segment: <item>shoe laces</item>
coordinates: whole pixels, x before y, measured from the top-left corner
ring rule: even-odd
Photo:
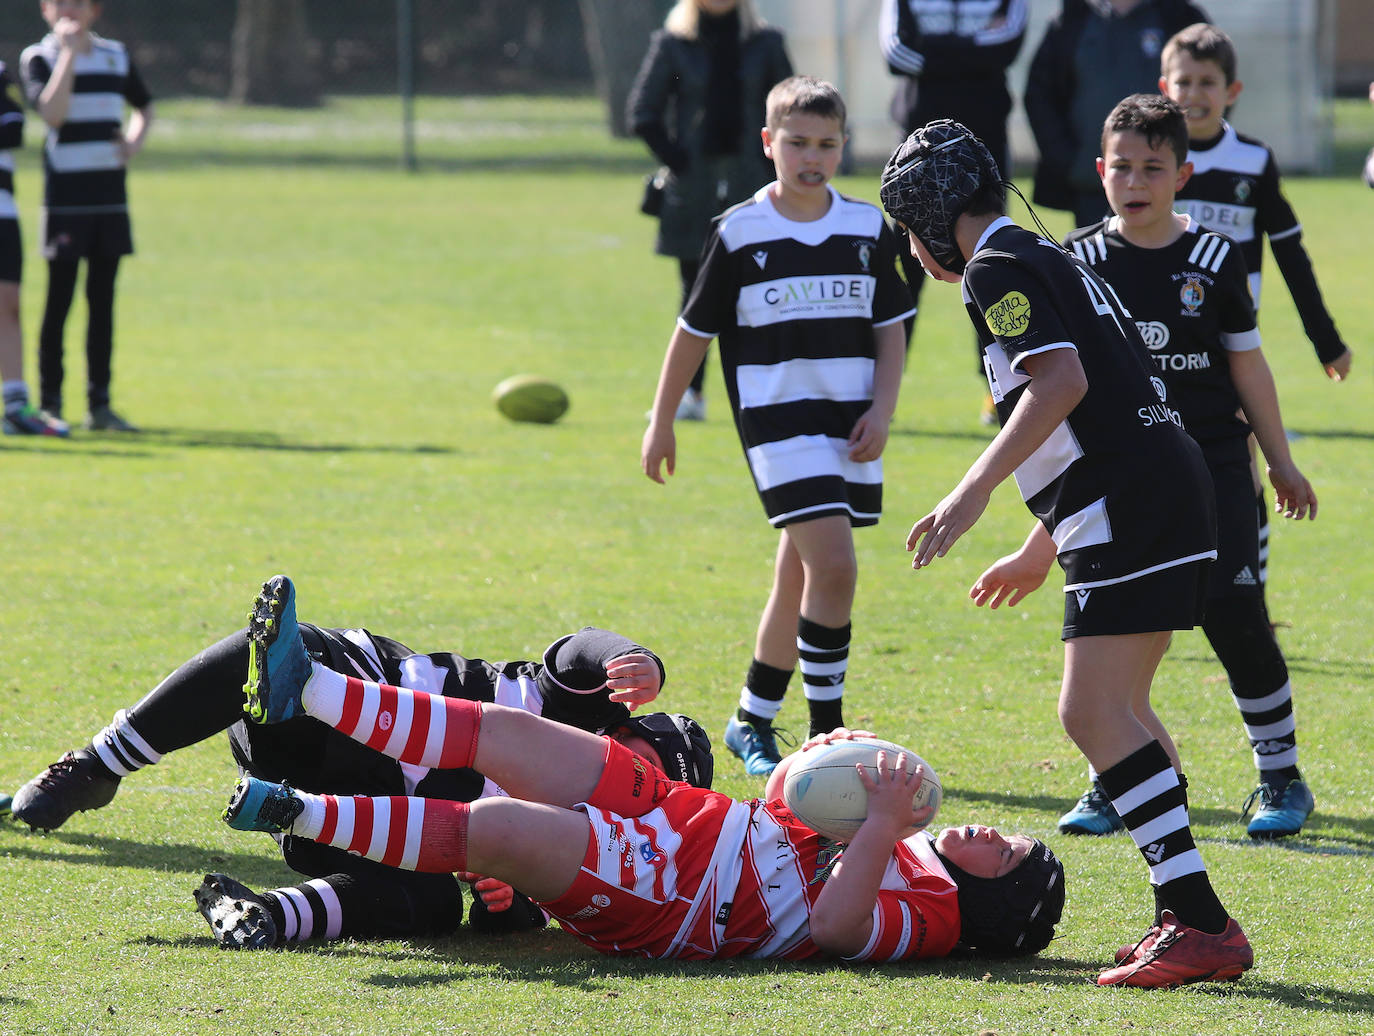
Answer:
[[[1243,805],[1240,817],[1244,819],[1249,816],[1258,799],[1259,812],[1261,812],[1274,807],[1281,797],[1281,792],[1273,786],[1266,782],[1261,782],[1250,794]]]
[[[797,743],[795,736],[785,729],[774,727],[770,726],[761,730],[757,727],[753,727],[755,735],[752,748],[774,760],[779,760],[782,756],[776,744],[779,739],[790,749],[795,747]]]
[[[1160,958],[1173,945],[1182,939],[1186,933],[1181,927],[1174,925],[1157,927],[1147,934],[1146,939],[1152,934],[1157,933],[1155,939],[1144,951],[1137,962],[1142,966],[1150,963]]]
[[[36,779],[36,786],[43,791],[52,791],[61,787],[67,778],[74,776],[90,778],[93,774],[81,772],[91,769],[93,760],[88,756],[79,756],[75,751],[68,751],[58,760],[48,766]]]
[[[1111,800],[1098,783],[1094,782],[1090,788],[1083,795],[1080,799],[1080,806],[1085,809],[1097,813],[1104,813],[1112,808]]]
[[[293,794],[293,790],[288,784],[282,783],[280,791],[274,791],[266,796],[259,808],[257,814],[259,818],[280,828],[285,829],[303,812],[303,803]]]

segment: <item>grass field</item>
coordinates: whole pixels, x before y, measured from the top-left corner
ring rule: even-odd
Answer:
[[[103,726],[184,658],[239,625],[260,580],[281,570],[298,580],[302,616],[327,625],[363,625],[417,647],[496,659],[536,657],[551,638],[587,622],[616,628],[657,648],[671,671],[663,704],[700,716],[718,736],[747,666],[775,543],[749,483],[712,362],[709,421],[680,429],[678,474],[665,489],[638,473],[638,447],[676,300],[674,263],[651,255],[652,222],[634,211],[646,163],[636,142],[606,140],[597,106],[580,99],[421,103],[419,173],[397,171],[394,111],[375,101],[339,103],[309,117],[170,103],[132,182],[138,254],[120,272],[115,404],[147,431],[128,439],[77,432],[67,442],[1,441],[0,787],[9,791]],[[1012,612],[982,613],[963,596],[986,562],[1019,544],[1029,520],[1010,486],[948,558],[917,575],[901,547],[908,524],[945,494],[986,442],[966,324],[954,289],[928,288],[887,457],[887,520],[862,534],[847,719],[919,748],[945,778],[944,822],[981,821],[1046,837],[1068,866],[1069,898],[1060,938],[1039,958],[1005,964],[954,960],[873,969],[752,962],[664,964],[601,958],[553,931],[502,941],[345,942],[240,956],[217,951],[190,898],[205,870],[223,870],[258,888],[291,881],[270,840],[230,832],[217,817],[236,776],[222,737],[198,745],[128,779],[113,804],[46,835],[0,820],[0,1034],[641,1032],[646,1033],[995,1033],[1374,1034],[1374,740],[1371,736],[1374,437],[1374,305],[1367,252],[1374,198],[1349,168],[1340,178],[1289,182],[1330,307],[1357,355],[1352,381],[1326,382],[1272,266],[1261,326],[1299,461],[1322,498],[1318,521],[1275,528],[1270,601],[1294,677],[1303,765],[1319,805],[1301,839],[1252,845],[1237,814],[1254,777],[1230,691],[1200,632],[1178,636],[1156,682],[1156,700],[1187,761],[1195,829],[1217,886],[1254,941],[1258,965],[1241,983],[1160,994],[1094,988],[1091,979],[1116,946],[1142,931],[1150,907],[1143,866],[1128,839],[1068,840],[1053,825],[1083,784],[1083,761],[1057,725],[1059,594],[1049,587]],[[490,405],[491,386],[522,370],[553,376],[570,390],[573,410],[553,427],[510,425]],[[18,177],[29,255],[25,324],[33,341],[46,276],[36,251],[35,131]],[[82,306],[68,328],[67,417],[83,418]],[[1343,106],[1342,155],[1356,155],[1374,139],[1368,106]],[[718,787],[742,797],[758,790],[733,758],[718,755]],[[873,198],[872,173],[845,178],[842,189]],[[781,721],[805,727],[796,685]],[[375,131],[355,143],[348,128],[361,118]]]

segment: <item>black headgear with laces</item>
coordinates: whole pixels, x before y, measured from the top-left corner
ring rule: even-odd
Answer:
[[[1046,844],[1036,839],[1029,853],[1012,871],[998,878],[980,877],[967,873],[941,854],[939,858],[957,884],[961,923],[960,943],[985,955],[1010,957],[1036,953],[1051,942],[1065,902],[1064,868]]]
[[[1002,202],[1005,198],[1000,172],[990,152],[972,132],[954,120],[940,119],[913,132],[893,153],[881,174],[880,197],[886,213],[913,233],[941,266],[954,273],[963,273],[966,263],[954,237],[954,225],[976,195],[988,188]]]

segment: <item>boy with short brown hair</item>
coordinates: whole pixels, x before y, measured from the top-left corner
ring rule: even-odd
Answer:
[[[829,183],[839,167],[845,140],[845,103],[831,83],[800,75],[783,81],[770,92],[762,143],[778,179],[716,219],[705,247],[700,273],[668,347],[642,448],[641,469],[656,483],[675,472],[674,409],[713,337],[720,337],[720,355],[736,427],[769,522],[780,530],[772,590],[757,631],[754,657],[724,741],[752,775],[770,774],[781,758],[772,729],[794,667],[800,661],[812,735],[843,726],[842,703],[850,640],[850,615],[858,572],[851,528],[876,524],[881,513],[882,455],[895,408],[904,357],[903,320],[914,311],[896,268],[895,241],[876,206],[837,193]]]

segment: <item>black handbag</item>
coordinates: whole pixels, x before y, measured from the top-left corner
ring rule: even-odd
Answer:
[[[640,205],[640,211],[647,215],[656,217],[660,215],[663,207],[666,181],[669,174],[669,167],[663,166],[645,178],[643,194]]]

